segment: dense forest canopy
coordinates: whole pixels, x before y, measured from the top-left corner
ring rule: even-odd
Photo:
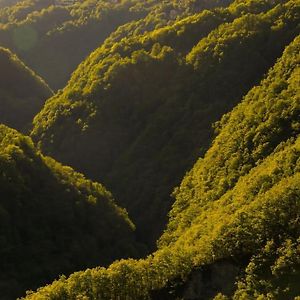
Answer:
[[[120,257],[137,255],[133,235],[134,226],[128,217],[126,211],[116,206],[111,194],[100,184],[89,181],[69,167],[65,167],[48,157],[44,157],[37,151],[29,137],[26,137],[7,127],[0,125],[0,221],[1,225],[0,234],[1,253],[0,272],[0,283],[1,299],[12,299],[23,294],[27,288],[35,288],[52,280],[59,274],[68,274],[80,269],[100,265],[105,265]]]
[[[74,73],[67,87],[49,100],[35,119],[32,135],[43,151],[66,164],[71,165],[91,178],[105,183],[123,206],[127,208],[137,226],[141,239],[152,247],[166,223],[166,215],[172,203],[169,196],[174,188],[200,155],[204,154],[213,135],[212,124],[233,107],[252,86],[258,82],[281,54],[284,48],[299,32],[299,3],[295,1],[285,1],[281,5],[274,1],[259,3],[250,1],[240,6],[238,1],[228,7],[200,13],[159,29],[139,35],[122,39],[109,47],[112,43],[110,39],[88,57]]]
[[[300,0],[0,0],[0,287],[0,299],[11,300],[20,297],[31,300],[134,300],[139,299],[168,300],[238,300],[242,299],[295,300],[300,299],[300,60]]]
[[[300,71],[300,37],[292,42],[261,84],[251,89],[241,103],[231,112],[225,115],[217,127],[218,133],[211,147],[186,176],[180,186],[174,193],[176,200],[171,212],[168,228],[160,240],[158,251],[143,260],[124,260],[114,263],[107,269],[99,268],[73,274],[69,279],[63,278],[29,295],[26,299],[173,299],[181,298],[188,299],[188,290],[184,284],[192,270],[204,271],[206,266],[212,266],[221,261],[228,261],[228,266],[236,264],[240,274],[238,285],[231,281],[232,288],[231,295],[233,299],[293,299],[300,294],[299,286],[300,274],[300,230],[299,226],[300,198],[299,182],[300,178],[300,118],[299,77]],[[208,299],[227,299],[221,286],[219,290],[214,290]],[[169,298],[164,298],[167,290]],[[199,290],[205,294],[210,292]]]

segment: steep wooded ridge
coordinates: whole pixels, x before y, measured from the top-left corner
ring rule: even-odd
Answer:
[[[106,300],[245,299],[300,300],[300,0],[294,0],[53,0],[0,0],[0,273],[0,299],[10,300],[22,295],[28,300]],[[67,86],[53,95],[47,83],[55,90],[64,86],[69,78]],[[30,133],[31,137],[24,136],[11,127]],[[153,253],[142,259],[135,259],[152,249]]]
[[[140,20],[143,25],[138,27],[143,31],[172,22],[181,15],[188,15],[204,9],[227,4],[231,0],[179,0],[169,1],[147,0],[127,0],[123,1],[89,0],[76,1],[56,0],[25,0],[0,10],[0,45],[10,48],[15,52],[33,69],[47,81],[51,88],[56,89],[64,87],[71,74],[86,56],[103,42],[106,37],[120,26],[131,21]],[[68,3],[72,5],[63,5]]]
[[[207,153],[194,166],[173,194],[176,199],[171,212],[169,225],[159,243],[159,250],[144,260],[124,260],[114,263],[108,268],[98,268],[76,273],[67,279],[64,277],[32,294],[28,295],[26,299],[201,299],[227,299],[227,296],[234,299],[294,299],[300,295],[299,283],[300,277],[300,229],[299,225],[300,209],[300,69],[300,37],[296,37],[285,50],[281,57],[260,84],[251,89],[242,101],[216,125],[217,135]],[[206,298],[201,294],[189,298],[189,287],[184,283],[190,279],[189,274],[197,269],[199,273],[223,261],[236,266],[239,271],[238,284],[232,287],[230,295],[221,295],[225,292],[221,287],[212,289],[211,294]],[[286,23],[277,18],[277,26],[273,26],[273,31],[283,27]],[[296,1],[289,1],[285,7],[298,5]],[[292,19],[294,15],[285,9],[285,15]],[[190,57],[197,57],[197,46]],[[269,17],[275,12],[269,12]]]
[[[1,193],[0,202],[0,287],[1,299],[13,299],[25,293],[26,289],[35,288],[55,279],[59,274],[68,274],[88,267],[107,264],[120,257],[135,255],[133,232],[134,228],[125,211],[116,206],[110,193],[100,184],[91,182],[68,167],[64,167],[52,159],[41,155],[35,148],[30,138],[22,135],[4,125],[0,125],[0,189]]]
[[[74,73],[66,88],[48,101],[43,109],[35,118],[32,136],[44,153],[51,156],[83,173],[90,178],[101,181],[112,191],[118,202],[127,209],[137,227],[140,239],[152,246],[160,234],[166,222],[166,217],[172,203],[169,196],[175,186],[179,184],[185,173],[207,149],[213,135],[212,124],[233,107],[251,87],[257,83],[280,56],[285,48],[299,32],[299,1],[235,1],[228,7],[203,11],[156,30],[138,35],[131,35],[132,25],[123,26],[84,61]],[[121,38],[128,28],[129,36]]]
[[[28,130],[31,125],[33,117],[41,110],[44,104],[45,100],[52,96],[53,94],[47,84],[31,70],[27,67],[14,55],[8,50],[0,47],[0,108],[0,122],[14,128],[24,131]]]

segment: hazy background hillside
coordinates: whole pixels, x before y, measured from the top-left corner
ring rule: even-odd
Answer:
[[[20,1],[18,0],[0,0],[0,7],[2,8],[14,5],[15,4]]]
[[[15,52],[32,68],[47,81],[51,88],[56,89],[64,87],[71,74],[82,60],[93,50],[97,47],[114,31],[121,25],[141,19],[143,26],[136,30],[143,31],[152,29],[172,22],[182,15],[188,15],[203,9],[226,4],[231,1],[211,0],[183,0],[170,1],[144,0],[106,1],[102,0],[69,1],[59,0],[25,0],[18,2],[15,6],[11,5],[7,8],[0,10],[0,45],[10,48]],[[62,5],[73,1],[74,5]]]

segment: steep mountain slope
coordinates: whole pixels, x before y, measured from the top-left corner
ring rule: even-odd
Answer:
[[[88,54],[102,43],[106,37],[120,26],[129,22],[139,20],[145,25],[142,30],[149,30],[175,20],[178,16],[185,15],[211,7],[225,5],[231,0],[183,0],[162,1],[154,0],[133,0],[117,1],[93,0],[75,1],[53,0],[25,0],[7,8],[0,10],[0,45],[10,48],[20,56],[26,63],[46,80],[53,89],[63,88],[71,74],[77,66]],[[72,6],[66,4],[75,2]]]
[[[133,234],[133,225],[124,210],[116,206],[111,195],[102,185],[89,181],[68,167],[64,167],[50,158],[42,156],[34,147],[30,139],[0,124],[0,246],[0,283],[1,299],[14,299],[22,294],[26,289],[35,288],[41,285],[63,273],[67,274],[83,268],[107,264],[118,258],[135,254]]]
[[[44,152],[84,173],[89,177],[105,183],[123,206],[127,208],[137,226],[140,238],[152,247],[166,222],[166,216],[171,204],[169,196],[174,186],[178,185],[185,173],[206,150],[213,134],[211,125],[234,106],[249,89],[261,79],[264,74],[281,54],[284,48],[299,32],[299,1],[293,1],[263,1],[259,2],[251,1],[242,3],[238,0],[228,8],[218,9],[203,12],[179,21],[172,25],[142,35],[124,38],[117,42],[117,34],[109,40],[82,63],[73,75],[67,87],[49,100],[35,119],[32,135]]]
[[[0,76],[0,104],[1,108],[0,113],[0,122],[23,131],[30,125],[34,117],[41,109],[44,104],[45,100],[52,96],[52,92],[45,82],[26,66],[14,55],[10,51],[0,47],[0,67],[1,71]]]
[[[69,278],[62,278],[32,294],[28,295],[26,299],[173,299],[181,298],[186,299],[229,299],[225,296],[217,293],[225,291],[221,288],[211,289],[209,296],[200,290],[205,279],[199,279],[200,293],[189,298],[188,280],[192,270],[196,269],[200,272],[226,261],[238,266],[239,282],[234,291],[234,278],[230,283],[233,288],[229,296],[234,299],[293,299],[300,294],[299,286],[300,274],[300,229],[299,225],[300,209],[300,75],[300,35],[286,49],[282,56],[259,86],[254,87],[237,107],[224,117],[217,127],[219,133],[204,158],[200,159],[186,176],[180,186],[174,193],[176,200],[172,210],[170,222],[166,231],[160,241],[160,249],[145,260],[124,260],[113,264],[107,269],[99,268],[76,273]],[[224,268],[223,279],[228,280],[228,273]]]

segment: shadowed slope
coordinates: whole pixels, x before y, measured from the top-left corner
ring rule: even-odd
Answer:
[[[26,66],[14,55],[8,50],[0,48],[0,104],[1,108],[0,113],[0,122],[17,129],[24,131],[29,128],[34,117],[42,108],[46,99],[52,96],[52,92],[45,82]]]
[[[116,206],[111,195],[102,185],[89,181],[68,167],[64,167],[52,159],[41,155],[34,147],[29,137],[23,136],[15,131],[0,124],[0,246],[0,281],[1,299],[12,299],[24,292],[25,289],[34,288],[54,278],[63,273],[68,274],[77,270],[98,265],[105,265],[118,258],[131,256],[135,254],[133,235],[133,225],[127,215],[126,211]]]

